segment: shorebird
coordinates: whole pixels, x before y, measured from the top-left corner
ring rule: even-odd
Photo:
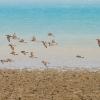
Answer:
[[[52,41],[48,42],[48,45],[51,46],[57,45],[58,43],[53,39]]]
[[[30,56],[28,57],[33,58],[39,58],[34,56],[34,52],[30,52]]]
[[[48,42],[48,45],[50,46],[54,45],[50,42]]]
[[[13,51],[9,54],[15,55],[13,56],[18,55],[15,51],[14,51]]]
[[[36,37],[34,36],[33,36],[31,41],[34,42],[36,41]]]
[[[53,44],[57,45],[58,44],[53,38],[52,43]]]
[[[12,39],[18,39],[18,36],[17,38],[16,34],[15,32],[12,36]]]
[[[23,43],[28,43],[23,40],[25,39],[20,39],[20,41],[18,42]]]
[[[30,56],[28,57],[33,58],[34,57],[34,53],[32,52],[30,52]]]
[[[75,57],[80,58],[85,58],[82,56],[78,55]]]
[[[100,39],[96,39],[98,43],[99,48],[100,46]]]
[[[22,54],[26,55],[28,52],[25,51],[21,51]]]
[[[48,33],[48,36],[53,36],[54,38],[54,36],[52,33]]]
[[[40,62],[44,64],[43,65],[47,68],[48,68],[48,64],[51,64],[47,61],[44,60]]]
[[[9,58],[8,58],[4,61],[8,62],[12,62],[13,60]]]
[[[12,62],[12,59],[8,58],[4,60],[0,60],[2,64],[6,63],[7,62]]]
[[[3,65],[5,61],[6,60],[0,60]]]
[[[53,46],[59,44],[54,40],[50,41],[52,42],[48,42],[49,47],[50,46]]]
[[[10,47],[14,52],[15,48],[14,45],[15,47],[15,45],[10,44],[7,46],[11,46]]]
[[[9,43],[12,36],[10,35],[4,35],[8,38],[7,39]]]
[[[47,43],[45,41],[41,41],[45,48],[47,48]]]

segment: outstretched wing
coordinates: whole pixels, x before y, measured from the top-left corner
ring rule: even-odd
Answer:
[[[47,46],[45,42],[43,40],[42,42],[45,48],[47,48]]]
[[[7,38],[8,42],[10,42],[10,37],[8,35]]]
[[[13,45],[9,44],[10,47],[13,51],[15,49]]]

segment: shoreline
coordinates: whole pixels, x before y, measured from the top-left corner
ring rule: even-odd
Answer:
[[[87,68],[85,67],[67,67],[63,66],[65,67],[57,67],[59,68],[55,67],[50,67],[52,68],[48,67],[49,68],[42,67],[38,68],[40,67],[28,67],[30,68],[26,67],[22,68],[21,67],[19,68],[15,67],[11,68],[10,67],[6,68],[2,68],[4,67],[0,68],[0,71],[4,70],[7,71],[5,70],[9,70],[14,71],[12,70],[16,71],[17,70],[22,71],[20,70],[24,71],[22,70],[31,71],[36,71],[34,70],[40,71],[51,70],[62,71],[60,72],[67,71],[88,71],[92,72],[96,71],[100,71],[100,67],[90,67],[92,68],[88,67]]]

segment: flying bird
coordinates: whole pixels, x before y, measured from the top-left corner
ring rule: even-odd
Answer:
[[[9,58],[8,58],[4,61],[8,62],[12,62],[13,60]]]
[[[8,38],[7,39],[9,43],[12,36],[10,35],[4,35]]]
[[[47,43],[44,41],[42,41],[42,45],[43,44],[46,49],[47,47]]]
[[[15,48],[15,45],[10,44],[7,46],[11,46],[10,47],[14,52]]]
[[[57,45],[58,44],[53,38],[52,43],[53,44]]]
[[[54,36],[52,33],[48,33],[48,36],[53,36],[54,38]]]
[[[75,57],[80,58],[85,58],[82,56],[78,55]]]
[[[34,36],[33,36],[31,41],[34,42],[36,41],[36,37]]]
[[[15,32],[12,36],[12,39],[18,39],[18,36],[17,38],[16,34]]]
[[[28,57],[33,58],[39,58],[34,56],[34,52],[30,52],[30,56]]]
[[[34,57],[34,53],[32,52],[30,52],[30,56],[28,57],[33,58]]]
[[[43,65],[47,68],[48,68],[48,64],[51,64],[47,61],[44,60],[40,62],[44,64]]]
[[[0,60],[3,65],[5,61],[4,60]]]
[[[26,55],[28,52],[25,51],[21,51],[22,54]]]
[[[4,60],[0,60],[2,64],[3,64],[7,62],[12,62],[13,60],[9,58],[8,58]]]
[[[50,42],[48,42],[48,45],[50,46],[54,45]]]
[[[14,51],[13,51],[9,54],[15,55],[13,56],[18,55],[15,51]]]
[[[20,39],[20,41],[18,42],[23,43],[28,43],[23,40],[25,39]]]
[[[57,45],[58,43],[53,39],[52,41],[48,42],[48,45],[51,46]]]
[[[98,43],[99,48],[100,46],[100,39],[96,39]]]

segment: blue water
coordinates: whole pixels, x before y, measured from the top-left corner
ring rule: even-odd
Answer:
[[[95,39],[100,37],[100,7],[92,6],[69,6],[65,5],[67,6],[51,7],[50,6],[48,7],[44,6],[40,7],[33,6],[19,7],[18,6],[14,7],[0,7],[0,35],[6,34],[11,32],[15,32],[27,37],[27,36],[31,36],[34,34],[40,37],[42,37],[46,36],[48,32],[50,32],[54,33],[59,42],[61,42],[64,46],[67,43],[74,45],[74,44],[77,45],[81,43],[85,46],[87,45],[88,46],[93,47],[95,46],[91,44],[96,41],[95,40]]]

